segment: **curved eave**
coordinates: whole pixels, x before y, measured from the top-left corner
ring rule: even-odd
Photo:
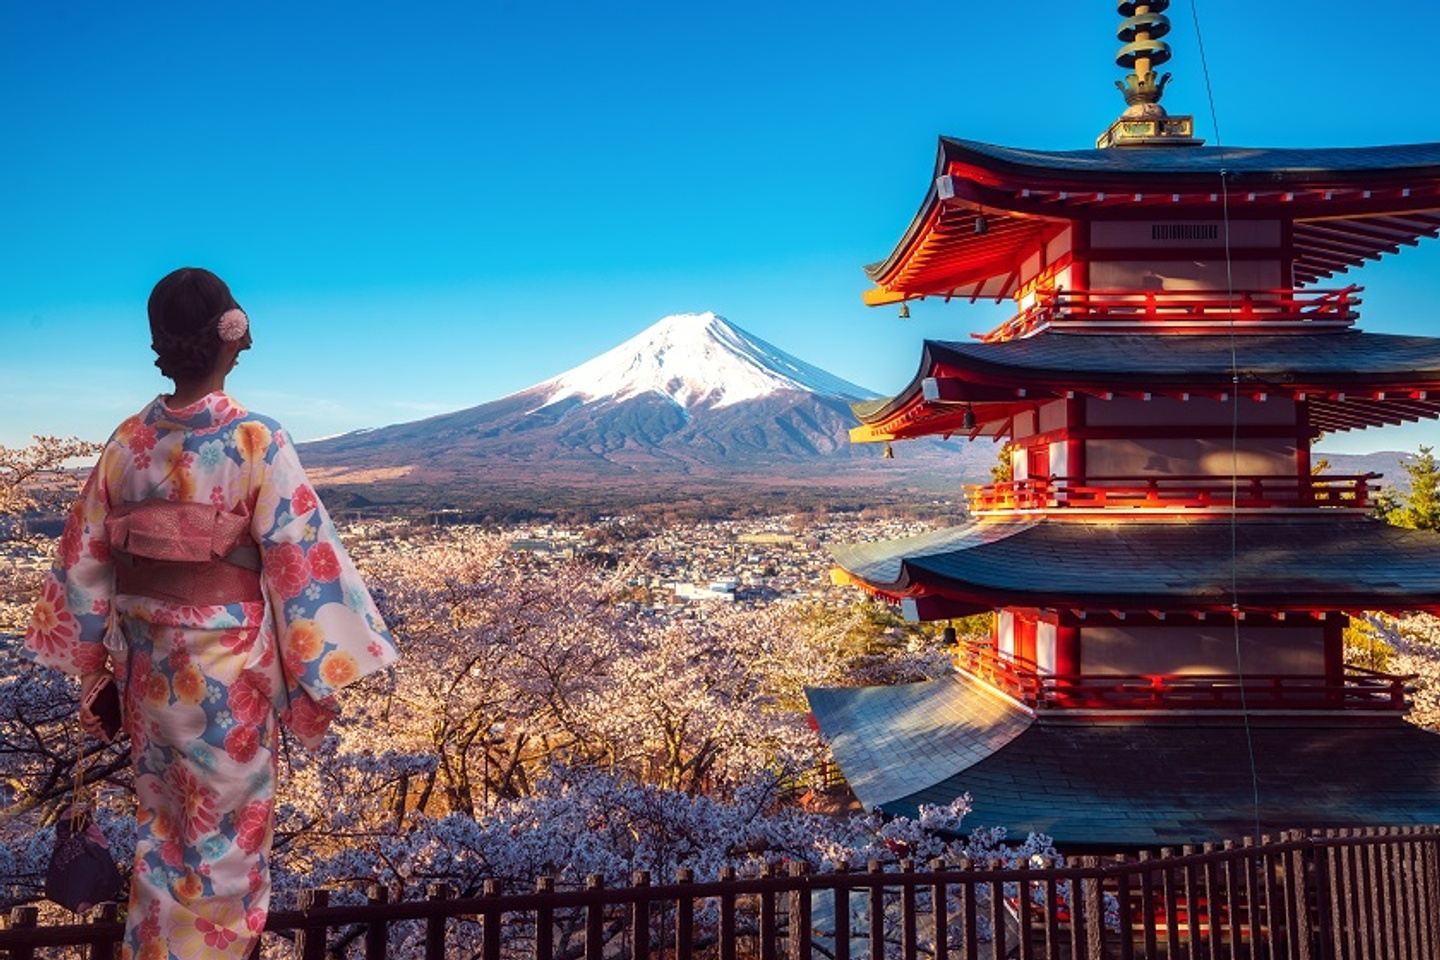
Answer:
[[[1062,151],[1029,150],[941,136],[936,172],[969,171],[976,182],[991,186],[1016,186],[1037,189],[1077,186],[1132,188],[1138,183],[1152,189],[1171,186],[1211,186],[1222,168],[1227,172],[1227,182],[1237,188],[1278,185],[1294,187],[1369,186],[1440,179],[1440,142],[1358,147],[1289,148],[1200,146],[1161,149],[1117,148]]]
[[[1328,518],[1249,521],[1236,525],[1187,520],[1128,523],[1029,521],[1009,523],[977,521],[915,537],[873,544],[838,545],[831,548],[844,580],[889,599],[952,604],[958,610],[991,609],[1005,606],[1129,610],[1227,610],[1235,600],[1242,608],[1272,610],[1440,610],[1440,568],[1432,560],[1440,551],[1440,533],[1399,529],[1364,517],[1342,522]],[[1238,596],[1232,595],[1232,573],[1239,586]]]
[[[1023,370],[1006,370],[997,364],[992,372],[967,364],[955,365],[941,359],[944,342],[926,340],[917,373],[901,392],[891,397],[862,401],[851,405],[852,412],[862,424],[850,431],[851,441],[857,443],[895,440],[950,431],[976,436],[991,435],[1019,409],[1033,405],[1033,399],[1015,396],[1015,386],[1022,376],[1028,383],[1034,379]],[[954,381],[959,391],[944,398],[927,389],[942,375]],[[975,428],[963,427],[967,409],[975,417]]]
[[[1440,737],[1403,721],[1336,724],[1303,719],[1257,722],[1246,718],[1247,733],[1223,723],[1194,724],[1036,723],[995,749],[988,738],[967,737],[965,744],[949,744],[950,756],[962,745],[974,744],[973,760],[960,771],[912,795],[883,804],[887,814],[915,816],[922,805],[939,806],[963,796],[973,797],[972,821],[1007,828],[1013,837],[1042,832],[1061,845],[1103,845],[1153,849],[1158,846],[1215,841],[1256,829],[1278,830],[1435,823],[1440,816]],[[879,751],[841,768],[847,777],[895,769],[894,758]],[[916,771],[933,769],[934,759],[915,757]],[[874,723],[873,729],[895,732],[895,721]]]
[[[1013,293],[1012,267],[1062,224],[1097,217],[1153,216],[1157,206],[1178,217],[1216,217],[1221,207],[1220,170],[1226,170],[1224,185],[1231,217],[1295,220],[1296,278],[1304,284],[1332,276],[1440,232],[1440,144],[1306,150],[1292,149],[1193,147],[1157,149],[1139,148],[1056,152],[1023,150],[941,137],[932,179],[918,210],[897,245],[885,259],[863,268],[876,286],[863,295],[867,305],[880,305],[926,296],[1002,298]],[[982,211],[989,229],[980,233],[975,226]]]
[[[1240,384],[1246,392],[1312,399],[1321,429],[1340,430],[1440,417],[1440,338],[1347,332],[1269,336],[1105,335],[1046,333],[1026,339],[989,343],[926,341],[917,373],[901,392],[891,397],[854,404],[851,410],[862,425],[851,430],[852,442],[888,441],[961,430],[967,412],[974,418],[976,436],[995,436],[1015,413],[1040,401],[1074,395],[1148,396],[1153,394],[1217,395],[1232,388],[1231,348],[1238,350]]]

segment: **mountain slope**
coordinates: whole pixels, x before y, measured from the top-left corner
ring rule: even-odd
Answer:
[[[564,373],[499,400],[423,420],[351,433],[302,446],[306,462],[327,472],[333,483],[368,470],[415,480],[585,484],[590,481],[665,476],[756,480],[765,476],[787,480],[820,475],[839,484],[847,480],[836,464],[878,463],[881,449],[874,445],[851,445],[847,432],[855,423],[848,404],[874,394],[776,348],[713,313],[670,315],[616,347]],[[935,464],[940,452],[957,480],[970,460],[981,461],[980,474],[994,458],[993,450],[971,450],[924,441],[905,445],[907,465]]]

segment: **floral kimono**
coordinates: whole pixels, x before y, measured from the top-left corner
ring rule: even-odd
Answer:
[[[129,960],[183,960],[246,957],[264,925],[270,893],[268,866],[275,798],[277,722],[285,723],[306,746],[317,747],[337,711],[334,692],[396,661],[396,648],[281,428],[218,391],[178,410],[157,399],[115,431],[71,512],[24,641],[28,656],[74,675],[103,668],[108,658],[122,687],[125,722],[135,768],[138,838],[123,955]],[[196,539],[192,518],[208,517],[198,557],[210,565],[171,564],[181,593],[167,600],[137,587],[128,552],[148,537],[162,548],[183,550]],[[249,543],[251,591],[204,599],[207,583],[183,584],[185,570],[210,570],[243,581],[246,570],[209,555],[212,530],[223,558],[236,542]],[[241,564],[243,549],[227,555]]]

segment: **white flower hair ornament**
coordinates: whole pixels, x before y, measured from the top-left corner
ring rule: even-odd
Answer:
[[[244,311],[238,308],[232,308],[221,314],[217,322],[220,339],[226,342],[233,342],[241,340],[246,334],[248,330],[248,318]]]

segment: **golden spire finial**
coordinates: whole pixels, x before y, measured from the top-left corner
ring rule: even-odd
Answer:
[[[1168,62],[1172,56],[1169,45],[1160,39],[1170,32],[1170,21],[1163,13],[1170,0],[1149,0],[1140,3],[1123,0],[1117,5],[1123,19],[1116,35],[1123,43],[1116,56],[1116,65],[1134,71],[1122,81],[1115,81],[1129,105],[1123,116],[1130,118],[1165,116],[1165,111],[1158,103],[1171,76],[1168,72],[1158,78],[1153,68]]]
[[[1155,69],[1171,59],[1170,46],[1161,39],[1170,32],[1170,21],[1164,14],[1170,0],[1119,0],[1116,8],[1123,19],[1116,34],[1123,44],[1117,53],[1116,65],[1134,71],[1116,84],[1127,102],[1127,109],[1096,142],[1099,147],[1152,144],[1195,145],[1201,142],[1193,138],[1193,118],[1186,116],[1170,117],[1159,102],[1172,74],[1157,75]]]

